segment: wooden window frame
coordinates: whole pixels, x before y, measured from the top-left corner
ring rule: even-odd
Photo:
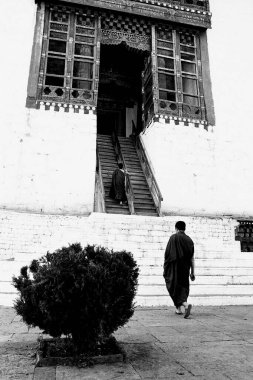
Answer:
[[[99,65],[100,43],[98,38],[100,27],[100,19],[94,15],[94,25],[88,26],[78,24],[78,18],[82,13],[78,14],[78,9],[70,6],[64,7],[40,2],[37,7],[35,31],[32,52],[28,84],[26,106],[29,108],[38,108],[39,102],[52,102],[61,104],[84,105],[96,106],[97,102],[98,83],[99,73]],[[51,58],[56,60],[62,57],[65,61],[64,70],[58,77],[63,79],[64,83],[56,86],[48,85],[46,81],[50,77],[57,77],[56,73],[49,73],[47,68]],[[61,22],[67,26],[67,31],[59,30],[60,35],[66,33],[66,39],[51,36],[52,32],[57,33],[57,30],[52,30],[52,23],[59,24],[61,23],[52,19],[52,14],[57,7],[61,11],[69,14],[68,23]],[[74,76],[74,66],[79,64],[75,62],[83,62],[79,65],[92,64],[92,73],[87,78],[84,75]],[[61,41],[66,41],[66,51],[63,53],[49,51],[49,42],[58,40]],[[93,56],[76,54],[76,45],[93,46]],[[82,36],[84,40],[93,39],[91,42],[78,40],[78,36]],[[80,88],[81,82],[89,84],[86,88]],[[73,87],[75,80],[80,82],[78,86]],[[78,28],[88,32],[78,33]]]
[[[167,88],[163,88],[159,86],[159,81],[157,78],[159,92],[158,93],[158,113],[163,113],[172,116],[182,118],[187,118],[187,120],[196,119],[199,121],[206,121],[206,113],[202,81],[202,73],[200,49],[200,40],[197,33],[192,32],[193,44],[191,45],[180,42],[180,36],[184,31],[177,28],[171,28],[172,37],[170,41],[160,37],[158,29],[156,30],[155,49],[157,59],[156,63],[157,69],[157,77],[161,74],[170,75],[174,76],[175,89]],[[170,68],[162,68],[159,64],[160,57],[166,60],[166,57],[160,53],[160,43],[171,44],[171,56],[174,61],[174,66]],[[186,81],[196,83],[196,91],[185,91],[185,85]],[[162,92],[171,93],[175,94],[174,100],[164,99],[159,96]],[[186,72],[183,68],[183,64],[193,65],[194,69],[192,72]],[[190,104],[184,100],[187,98],[192,100],[193,104],[195,100],[196,105]],[[188,109],[192,110],[196,108],[197,115],[186,111]],[[186,56],[193,57],[189,60],[185,59]]]
[[[151,51],[152,65],[153,87],[153,114],[151,117],[159,118],[160,116],[166,119],[174,118],[176,120],[195,123],[197,125],[200,123],[205,125],[215,125],[215,119],[209,67],[208,51],[207,46],[206,31],[192,28],[188,28],[170,25],[157,24],[152,26],[152,42]],[[188,45],[180,42],[180,33],[186,33],[193,36],[194,42],[191,46],[193,52],[189,53],[182,47]],[[163,75],[174,75],[175,89],[173,89],[173,85],[169,88],[160,87],[161,83],[158,76]],[[170,54],[174,62],[174,67],[166,68],[159,65],[159,58],[166,60]],[[196,93],[193,92],[193,86],[190,93],[184,90],[184,83],[187,79],[189,82],[193,79],[196,83]],[[183,64],[194,67],[191,72],[183,70]],[[144,117],[144,128],[149,123],[151,118]],[[172,38],[165,35],[171,31]],[[171,47],[165,48],[166,43],[171,45]],[[161,48],[164,49],[165,54],[161,54]],[[166,49],[172,51],[166,55]],[[164,93],[164,98],[160,97],[161,93]],[[191,102],[186,102],[186,96]],[[169,94],[166,100],[166,93]],[[143,86],[143,91],[145,90],[145,86]],[[164,43],[164,47],[160,46]],[[159,31],[161,32],[159,37]],[[187,55],[189,59],[186,59]]]

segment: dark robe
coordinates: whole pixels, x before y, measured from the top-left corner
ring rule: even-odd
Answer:
[[[163,275],[165,279],[167,289],[174,303],[177,308],[183,304],[183,302],[187,302],[187,299],[189,295],[189,277],[190,273],[191,261],[194,255],[194,244],[191,238],[184,233],[183,231],[179,231],[171,236],[167,245],[165,253],[164,268],[164,273]]]
[[[125,189],[125,174],[120,169],[116,169],[113,173],[112,177],[112,181],[109,195],[110,197],[119,201],[126,201],[127,199]]]

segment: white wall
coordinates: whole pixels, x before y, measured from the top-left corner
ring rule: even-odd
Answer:
[[[153,165],[164,199],[162,208],[165,213],[177,212],[203,214],[225,214],[237,216],[253,216],[253,176],[252,172],[253,156],[253,124],[251,119],[253,78],[251,58],[253,6],[252,0],[244,0],[240,2],[233,0],[209,0],[212,14],[212,29],[208,31],[208,39],[212,85],[216,118],[216,125],[213,133],[182,126],[165,125],[157,123],[147,129],[143,136],[143,140]]]
[[[191,124],[189,126],[177,125],[172,121],[168,124],[161,120],[149,126],[141,137],[154,172],[159,187],[163,197],[162,208],[162,213],[166,214],[189,215],[212,215],[217,214],[217,203],[215,197],[215,187],[216,183],[213,180],[216,174],[215,169],[214,144],[214,138],[213,134],[208,132],[202,127],[197,128]]]
[[[18,122],[21,113],[25,114],[25,109],[26,93],[30,62],[34,31],[36,12],[36,8],[34,0],[10,0],[8,1],[1,1],[0,8],[0,30],[1,56],[0,66],[1,72],[1,89],[0,96],[1,126],[3,126],[3,122],[9,121],[10,115],[14,125]]]
[[[0,113],[1,117],[0,140],[0,208],[47,213],[84,214],[92,212],[94,203],[95,168],[96,162],[96,116],[91,112],[87,114],[80,114],[29,109],[25,107],[26,96],[36,11],[36,6],[33,0],[20,1],[16,0],[1,3],[0,22],[1,27],[0,34],[2,47],[5,59],[1,59],[1,90]]]
[[[15,130],[13,124],[10,131],[5,131],[5,146],[3,146],[4,160],[4,167],[0,166],[0,183],[2,189],[0,199],[1,207],[18,210],[26,210],[47,213],[80,214],[93,212],[96,158],[96,117],[91,113],[87,115],[81,114],[50,111],[41,110],[27,110],[26,120],[20,120],[20,131]]]
[[[253,192],[253,177],[252,173],[253,155],[252,143],[253,139],[253,125],[251,116],[252,104],[252,96],[251,91],[253,84],[251,53],[252,39],[253,4],[251,0],[244,0],[240,2],[233,0],[211,0],[210,4],[213,15],[213,29],[208,32],[210,61],[216,117],[216,130],[217,142],[216,146],[217,174],[217,184],[222,202],[228,213],[234,213],[247,216],[253,216],[252,196]]]
[[[234,0],[210,0],[214,28],[208,31],[210,63],[216,118],[216,124],[213,134],[202,130],[180,126],[157,124],[149,128],[143,137],[156,175],[164,197],[163,208],[164,212],[177,212],[209,214],[227,214],[245,216],[253,216],[253,204],[251,197],[253,193],[252,167],[253,157],[253,128],[250,114],[252,106],[251,93],[253,86],[250,55],[252,42],[251,22],[253,14],[252,0],[244,0],[240,3]],[[58,114],[51,111],[29,111],[25,106],[27,84],[33,38],[36,8],[33,0],[10,0],[1,2],[0,23],[0,39],[4,59],[1,59],[0,125],[0,207],[57,213],[86,213],[92,209],[94,193],[95,169],[95,116],[86,115]]]

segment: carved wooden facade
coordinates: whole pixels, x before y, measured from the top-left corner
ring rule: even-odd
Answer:
[[[118,45],[123,43],[130,48],[145,52],[145,65],[142,75],[142,89],[143,97],[142,114],[144,127],[159,115],[165,118],[182,118],[186,121],[208,123],[203,82],[203,72],[201,54],[201,35],[210,24],[209,2],[202,0],[149,1],[140,1],[120,0],[116,2],[109,0],[60,0],[57,4],[47,1],[38,1],[37,24],[37,41],[35,32],[35,42],[33,52],[33,60],[28,89],[27,107],[38,107],[41,102],[58,107],[64,105],[65,108],[74,107],[77,113],[81,109],[95,109],[97,105],[99,83],[100,49],[101,44],[108,45]],[[40,41],[39,35],[43,36]]]

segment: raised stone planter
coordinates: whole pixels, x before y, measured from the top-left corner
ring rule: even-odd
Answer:
[[[57,355],[52,356],[45,354],[46,348],[49,344],[54,344],[57,340],[53,338],[49,339],[41,339],[39,342],[39,347],[36,353],[36,362],[35,366],[38,367],[54,366],[61,365],[70,365],[85,366],[97,364],[109,363],[122,362],[126,360],[126,354],[122,347],[116,341],[113,353],[94,355],[84,354],[77,357],[71,356],[61,356],[63,355],[55,356]]]

